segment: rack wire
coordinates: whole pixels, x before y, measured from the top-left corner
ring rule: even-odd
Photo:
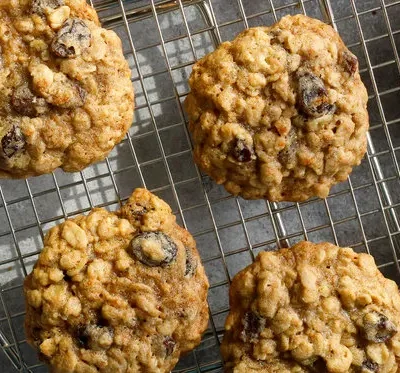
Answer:
[[[160,196],[172,206],[180,223],[192,232],[196,239],[211,285],[209,294],[210,324],[200,346],[180,361],[175,372],[222,372],[219,348],[225,318],[229,310],[228,293],[230,279],[262,250],[272,250],[306,239],[316,241],[326,240],[372,254],[384,275],[400,283],[399,251],[400,247],[400,170],[400,1],[389,0],[146,0],[89,0],[98,12],[104,26],[117,32],[123,41],[124,52],[132,70],[132,80],[136,93],[136,119],[129,133],[105,161],[76,174],[55,173],[23,181],[0,181],[0,372],[48,372],[26,342],[23,329],[24,307],[22,286],[24,277],[30,272],[42,246],[45,232],[65,219],[99,206],[113,210],[126,199],[135,187],[144,186]],[[230,196],[197,169],[191,157],[191,144],[182,103],[188,92],[187,80],[193,63],[224,41],[231,39],[244,28],[271,24],[285,14],[303,13],[320,19],[334,26],[340,33],[348,46],[359,58],[361,75],[368,89],[371,125],[368,137],[368,155],[346,182],[334,187],[326,200],[314,199],[301,203],[269,203],[265,201],[248,201]]]

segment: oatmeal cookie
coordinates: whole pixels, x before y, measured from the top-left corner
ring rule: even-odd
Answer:
[[[45,246],[32,272],[25,280],[26,314],[25,326],[27,339],[39,352],[40,358],[50,366],[52,372],[81,373],[110,372],[161,373],[171,371],[181,355],[198,345],[208,322],[207,292],[208,283],[193,237],[177,224],[169,206],[163,201],[144,189],[137,189],[119,212],[113,213],[98,208],[91,211],[88,216],[79,216],[51,229],[45,239]]]
[[[384,277],[377,268],[371,255],[358,254],[349,248],[340,248],[328,243],[314,244],[310,242],[302,242],[289,249],[260,253],[255,262],[234,277],[230,290],[230,301],[231,309],[225,325],[226,331],[221,349],[228,372],[241,373],[261,372],[268,373],[310,372],[359,373],[395,373],[400,371],[400,296],[396,283]]]
[[[284,17],[273,26],[252,28],[244,31],[234,41],[222,43],[214,52],[195,63],[189,82],[191,90],[185,102],[194,144],[194,157],[199,166],[219,184],[223,184],[230,193],[249,199],[265,198],[271,201],[303,201],[313,196],[326,197],[332,185],[347,178],[354,166],[359,164],[366,151],[366,134],[369,124],[367,109],[367,93],[359,75],[357,58],[347,49],[337,33],[329,25],[302,15]]]
[[[123,55],[121,41],[114,32],[101,28],[96,12],[83,0],[0,0],[0,178],[21,178],[48,173],[59,167],[68,172],[78,171],[92,163],[103,159],[124,136],[131,124],[133,118],[134,100],[133,88],[130,78],[131,74],[128,64]]]

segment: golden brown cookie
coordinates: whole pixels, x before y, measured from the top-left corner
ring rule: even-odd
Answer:
[[[371,255],[358,254],[349,248],[340,248],[328,243],[314,244],[310,242],[302,242],[289,249],[260,253],[255,262],[234,277],[230,290],[230,312],[225,325],[226,331],[221,348],[227,372],[242,373],[290,373],[294,372],[375,373],[397,373],[400,369],[400,296],[396,283],[384,277],[377,268]]]
[[[354,166],[359,164],[366,151],[366,134],[369,124],[367,109],[367,92],[360,78],[357,59],[345,46],[339,36],[329,25],[302,15],[284,17],[272,27],[259,27],[246,30],[231,42],[224,42],[212,53],[203,58],[195,64],[189,82],[191,90],[185,102],[194,144],[194,156],[197,164],[219,184],[223,184],[230,193],[250,199],[266,198],[271,201],[303,201],[313,196],[326,197],[332,185],[346,179]]]
[[[48,173],[59,167],[69,172],[81,170],[90,164],[103,159],[125,135],[133,120],[134,97],[129,66],[124,58],[120,39],[114,32],[101,28],[95,10],[88,5],[85,0],[0,0],[0,177],[21,178]]]
[[[118,213],[111,213],[103,209],[94,209],[86,216],[79,216],[51,229],[45,239],[45,246],[31,274],[26,278],[24,288],[27,308],[25,325],[28,342],[38,349],[40,358],[50,365],[52,372],[86,373],[105,372],[113,373],[124,372],[160,373],[169,372],[175,365],[181,355],[198,345],[208,322],[207,292],[208,283],[193,237],[177,224],[169,206],[163,201],[144,189],[137,189]]]

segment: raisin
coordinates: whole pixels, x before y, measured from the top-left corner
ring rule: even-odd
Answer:
[[[297,149],[298,147],[296,129],[295,131],[294,126],[292,126],[287,136],[285,148],[279,152],[278,157],[279,162],[284,165],[294,165],[296,161],[297,157]]]
[[[25,149],[26,143],[25,137],[21,130],[17,125],[13,125],[3,137],[1,140],[1,154],[8,159],[21,152]]]
[[[197,262],[193,256],[192,252],[189,248],[185,248],[186,252],[185,272],[185,277],[192,277],[196,271],[197,267]]]
[[[67,20],[63,25],[53,40],[51,45],[51,49],[54,54],[60,57],[65,58],[73,58],[78,56],[82,54],[83,50],[89,47],[91,43],[91,34],[89,29],[83,20],[75,18]]]
[[[284,42],[284,38],[281,37],[282,33],[281,30],[275,30],[270,33],[271,40],[270,38],[270,44],[273,45],[277,45],[289,52],[290,52],[290,50],[287,44],[287,43]]]
[[[364,360],[361,367],[361,373],[377,373],[379,370],[379,364],[376,363],[370,360]]]
[[[364,314],[363,321],[364,335],[367,340],[372,342],[379,343],[383,343],[389,340],[397,333],[397,328],[384,314],[374,311]]]
[[[157,232],[147,232],[140,234],[134,238],[131,242],[132,253],[139,261],[148,266],[153,267],[159,266],[164,267],[173,261],[176,257],[178,249],[176,245],[172,239],[164,233],[159,231]]]
[[[341,53],[340,58],[340,62],[344,68],[350,75],[354,75],[358,68],[358,60],[356,56],[349,51],[345,50]]]
[[[165,349],[165,353],[166,357],[167,357],[173,354],[175,347],[176,343],[172,337],[168,336],[167,336],[164,338],[163,345]]]
[[[244,140],[238,139],[237,139],[233,148],[232,152],[232,156],[239,162],[250,162],[252,159],[253,152],[251,148],[246,144]]]
[[[48,105],[45,99],[35,96],[28,86],[29,85],[24,84],[15,89],[11,97],[11,105],[14,110],[18,113],[24,116],[32,117],[36,117],[45,114],[48,110]]]
[[[127,219],[133,224],[135,224],[139,223],[142,225],[144,217],[149,211],[146,207],[137,202],[127,202],[122,211],[122,215]]]
[[[247,312],[244,316],[242,321],[243,325],[243,329],[241,335],[241,339],[245,342],[254,342],[258,340],[259,334],[264,330],[266,323],[266,319],[259,316],[252,312]]]
[[[89,335],[85,326],[79,326],[76,331],[75,336],[78,346],[82,348],[88,349],[89,347]]]
[[[32,12],[40,15],[44,15],[46,7],[47,8],[55,9],[57,8],[64,5],[64,1],[62,0],[32,0],[32,7],[31,5]]]
[[[87,95],[87,91],[78,84],[76,84],[77,91],[79,96],[80,100],[77,100],[77,103],[78,107],[83,106],[86,100]]]
[[[329,103],[327,91],[322,80],[311,72],[306,72],[299,75],[298,85],[299,103],[302,110],[306,115],[313,117],[320,117],[332,113],[336,110],[336,106]]]
[[[82,348],[96,350],[103,350],[109,348],[113,342],[114,330],[110,327],[90,324],[88,325],[82,325],[77,328],[75,335],[78,346]]]
[[[139,220],[141,220],[143,215],[145,215],[148,211],[146,208],[136,203],[135,208],[134,208],[129,211],[131,211],[131,215],[138,219]]]

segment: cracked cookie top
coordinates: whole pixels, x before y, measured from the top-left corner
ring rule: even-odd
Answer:
[[[396,283],[384,277],[377,268],[371,255],[355,253],[351,248],[341,248],[328,243],[314,244],[310,242],[302,242],[289,249],[260,253],[255,262],[234,277],[230,290],[230,312],[225,325],[226,333],[221,347],[227,371],[237,373],[279,373],[303,372],[366,373],[396,373],[400,369],[400,295]]]
[[[360,78],[357,59],[345,46],[339,36],[329,25],[302,15],[284,17],[272,27],[259,27],[246,30],[231,42],[226,42],[195,64],[189,82],[191,90],[185,102],[194,143],[194,157],[199,166],[218,183],[223,184],[230,193],[250,199],[265,198],[271,201],[303,201],[313,196],[326,197],[332,185],[346,179],[354,166],[359,164],[366,151],[366,134],[369,124],[367,109],[367,92]]]
[[[59,167],[69,172],[81,170],[90,164],[103,159],[124,136],[133,120],[134,98],[130,69],[123,55],[121,41],[114,32],[101,28],[95,10],[88,5],[85,0],[1,0],[0,5],[0,177],[21,178],[48,173]]]
[[[50,230],[45,239],[45,246],[31,274],[26,278],[24,287],[27,311],[25,324],[27,339],[39,352],[40,358],[49,364],[53,372],[108,372],[112,373],[125,372],[161,373],[168,372],[175,366],[181,354],[191,350],[200,343],[201,335],[208,325],[207,293],[208,283],[193,237],[176,223],[175,217],[166,203],[146,190],[138,188],[119,212],[111,213],[103,209],[94,209],[86,216],[78,216]]]

